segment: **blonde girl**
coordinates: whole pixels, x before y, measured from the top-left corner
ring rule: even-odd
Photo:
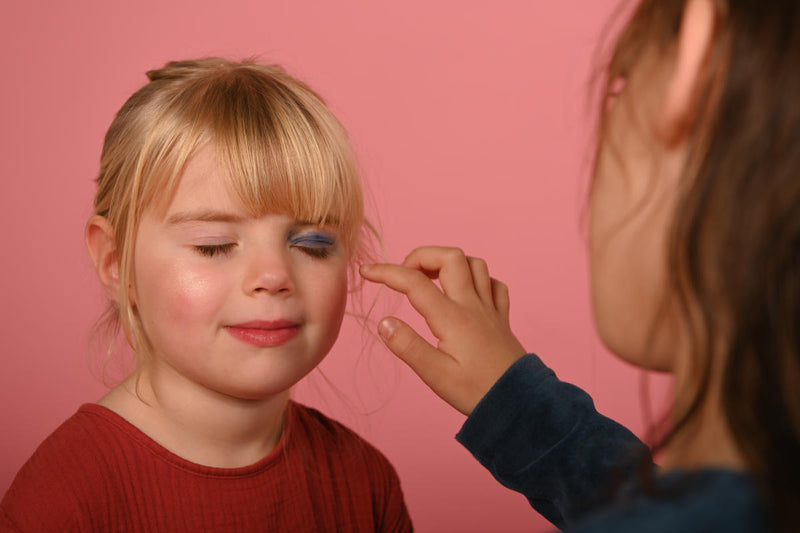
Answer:
[[[527,354],[510,330],[508,289],[490,276],[485,262],[452,248],[428,247],[413,251],[402,265],[376,265],[362,269],[364,277],[402,291],[426,320],[439,342],[435,348],[399,320],[387,317],[378,327],[384,340],[441,398],[469,416],[457,438],[501,483],[526,495],[533,507],[560,528],[584,532],[741,532],[800,531],[800,194],[800,3],[794,0],[640,0],[615,44],[606,73],[592,186],[589,251],[594,318],[600,338],[616,356],[646,369],[672,372],[676,381],[667,434],[655,446],[662,453],[659,467],[652,465],[650,451],[626,429],[597,413],[588,394],[558,379],[535,354]],[[533,256],[530,275],[537,275]],[[441,290],[428,277],[439,278]]]
[[[101,283],[111,300],[112,314],[136,353],[135,371],[97,403],[85,405],[45,440],[18,474],[0,506],[0,530],[27,531],[409,531],[411,526],[395,471],[383,455],[344,426],[289,399],[289,389],[321,361],[336,340],[347,302],[349,273],[362,252],[363,205],[359,180],[344,129],[315,93],[277,67],[213,59],[174,62],[148,73],[149,82],[125,102],[105,136],[93,214],[86,227],[86,244]]]

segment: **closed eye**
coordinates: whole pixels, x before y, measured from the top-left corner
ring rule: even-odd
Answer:
[[[226,244],[202,245],[198,245],[194,246],[195,250],[202,255],[210,257],[214,257],[218,255],[227,255],[232,251],[236,244],[234,243],[224,243]]]
[[[313,257],[320,258],[325,258],[329,256],[335,247],[336,239],[334,235],[326,232],[310,232],[290,237],[290,245]]]

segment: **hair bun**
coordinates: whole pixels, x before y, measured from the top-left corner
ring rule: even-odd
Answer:
[[[151,81],[170,79],[184,78],[198,73],[220,68],[229,67],[233,64],[230,61],[216,57],[205,58],[190,60],[170,61],[163,68],[146,71],[147,78]]]

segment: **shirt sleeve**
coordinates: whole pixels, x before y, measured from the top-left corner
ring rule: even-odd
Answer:
[[[391,533],[408,533],[413,532],[413,528],[410,516],[405,503],[398,476],[391,464],[386,461],[385,466],[385,503],[383,509],[380,527],[380,532]]]
[[[360,461],[367,474],[369,481],[368,492],[372,500],[375,531],[383,533],[408,533],[413,531],[413,525],[405,501],[399,477],[394,467],[386,456],[371,444],[359,438]]]
[[[528,354],[512,365],[474,409],[456,437],[497,480],[508,488],[523,494],[537,511],[559,528],[570,526],[599,506],[609,502],[616,487],[635,476],[638,468],[649,454],[648,448],[627,429],[597,412],[590,396],[578,387],[561,381],[535,354]]]
[[[68,476],[60,466],[56,458],[47,453],[45,442],[21,469],[0,503],[0,532],[66,531],[81,531],[80,512],[76,494],[80,489],[66,480]]]
[[[21,533],[21,530],[12,522],[10,518],[2,507],[0,507],[0,532],[9,533]]]

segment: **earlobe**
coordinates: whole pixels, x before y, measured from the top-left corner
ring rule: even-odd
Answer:
[[[101,283],[107,293],[112,300],[117,301],[119,296],[119,266],[113,228],[106,218],[95,214],[88,220],[85,231],[85,240],[88,252]]]
[[[685,139],[692,124],[703,79],[702,74],[710,53],[714,33],[715,17],[715,8],[712,0],[687,0],[682,19],[677,45],[674,68],[670,76],[664,97],[656,118],[656,134],[667,146],[674,147]]]

